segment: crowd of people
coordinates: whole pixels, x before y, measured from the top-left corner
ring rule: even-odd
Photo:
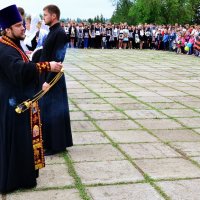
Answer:
[[[156,50],[173,51],[173,52],[191,55],[193,54],[197,56],[200,55],[200,25],[191,25],[187,24],[183,26],[178,24],[172,25],[140,24],[136,26],[126,24],[128,23],[115,24],[107,23],[108,24],[96,23],[91,24],[87,23],[78,23],[71,21],[69,22],[61,22],[61,26],[64,30],[67,36],[67,43],[68,48],[81,48],[88,49],[86,48],[107,49],[149,49]],[[32,51],[36,48],[40,48],[44,43],[49,31],[48,26],[45,25],[43,20],[40,19],[39,16],[33,16],[29,15],[25,17],[24,22],[26,29],[25,33],[26,37],[24,41],[25,46],[24,48],[25,52]]]
[[[136,26],[127,25],[127,23],[115,24],[107,23],[109,24],[93,23],[93,24],[69,22],[66,23],[62,22],[62,26],[64,29],[68,37],[69,47],[74,48],[74,47],[79,48],[116,49],[151,49],[158,50],[173,51],[177,53],[183,53],[199,55],[199,44],[200,26],[196,25],[189,25],[187,24],[183,26],[178,24],[172,25],[141,24]]]

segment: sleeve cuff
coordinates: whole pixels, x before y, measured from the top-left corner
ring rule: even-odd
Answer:
[[[40,63],[36,63],[36,66],[38,70],[40,73],[43,72],[51,71],[51,67],[49,62],[38,62]]]

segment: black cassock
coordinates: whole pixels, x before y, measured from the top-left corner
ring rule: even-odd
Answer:
[[[61,78],[49,91],[40,101],[41,109],[42,123],[42,127],[44,142],[44,147],[48,150],[53,151],[54,153],[58,152],[63,151],[68,147],[73,146],[70,120],[67,91],[65,79],[64,74]],[[57,24],[50,27],[50,31],[45,41],[41,55],[40,61],[54,61],[63,62],[65,56],[67,45],[67,36],[65,32],[58,22]],[[40,81],[41,84],[45,82],[45,81],[49,83],[55,75],[55,73],[47,73]]]
[[[20,103],[33,95],[34,91],[33,89],[38,78],[38,73],[35,64],[31,63],[25,63],[22,58],[19,52],[14,48],[4,44],[0,43],[0,193],[7,193],[20,188],[28,188],[36,186],[36,175],[35,170],[33,150],[31,129],[30,120],[30,114],[28,111],[18,115],[15,111],[16,104]],[[20,47],[19,43],[16,44]]]

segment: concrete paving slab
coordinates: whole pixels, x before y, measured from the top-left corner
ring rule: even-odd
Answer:
[[[184,93],[185,92],[177,91],[172,91],[174,92],[170,91],[171,92],[167,91],[158,91],[157,94],[158,94],[165,97],[179,96],[184,96],[188,95]]]
[[[185,87],[175,86],[176,87],[173,86],[174,89],[188,93],[190,91],[196,91],[197,89],[197,88],[190,86],[183,86]]]
[[[80,95],[81,94],[71,93],[70,96],[70,98],[79,99],[85,99],[85,98],[89,99],[90,97],[90,99],[97,98],[97,96],[95,94],[91,93],[83,93]]]
[[[157,118],[155,119],[162,118],[167,118],[167,116],[162,114],[155,110],[145,110],[139,109],[141,110],[129,110],[125,111],[125,113],[134,119],[150,119]]]
[[[186,107],[178,103],[173,102],[169,103],[164,103],[166,102],[162,103],[151,103],[151,106],[155,107],[155,108],[160,110],[161,109],[181,109],[184,108],[182,109],[186,108]]]
[[[159,182],[157,183],[165,192],[172,200],[199,200],[200,194],[200,180],[198,179],[192,179],[190,180],[170,181]]]
[[[157,102],[161,103],[159,102],[172,102],[174,101],[170,99],[165,97],[159,96],[160,97],[156,96],[148,96],[148,98],[146,97],[138,97],[138,99],[142,101],[148,103]]]
[[[129,162],[125,160],[121,161],[109,161],[97,162],[93,162],[75,163],[75,168],[83,183],[86,184],[110,183],[129,182],[133,181],[144,180],[143,176],[139,173],[137,169]]]
[[[110,103],[115,105],[118,104],[133,104],[138,103],[138,101],[134,99],[129,97],[130,98],[105,98],[105,100],[106,100]]]
[[[74,93],[77,94],[81,95],[83,93],[90,93],[90,91],[89,90],[85,88],[79,89],[80,88],[77,89],[73,88],[69,88],[68,90],[68,94],[70,94],[70,95]]]
[[[111,119],[115,120],[122,119],[127,119],[128,117],[122,113],[115,111],[87,111],[87,113],[92,119],[97,120],[102,120]]]
[[[74,162],[95,161],[103,161],[116,160],[120,160],[125,159],[123,155],[115,148],[112,145],[108,144],[101,144],[99,145],[93,145],[79,146],[75,146],[68,149],[69,153],[69,154]]]
[[[137,91],[138,87],[139,86],[134,87],[136,86],[129,82],[124,83],[125,82],[122,82],[122,83],[116,84],[114,85],[122,90],[124,90],[124,88],[131,88],[129,87],[133,88],[136,88]],[[140,87],[139,92],[141,89]]]
[[[59,154],[54,155],[46,156],[45,157],[45,163],[46,165],[53,164],[61,164],[65,163],[65,161],[63,155]]]
[[[82,104],[105,104],[106,103],[103,99],[95,98],[93,99],[73,99],[74,102],[79,106]]]
[[[160,86],[162,87],[157,86],[158,83],[155,84],[157,85],[153,87],[148,85],[147,84],[148,89],[157,93],[160,92],[169,92],[167,93],[172,92],[177,92],[177,90],[171,88],[166,86]]]
[[[152,130],[153,134],[154,134],[159,138],[164,141],[169,141],[174,142],[172,141],[176,142],[175,141],[183,142],[185,141],[190,142],[195,141],[193,142],[200,141],[200,135],[199,135],[193,131],[189,129],[184,129],[182,130]]]
[[[181,178],[200,178],[200,168],[199,168],[194,165],[189,161],[182,158],[166,158],[162,159],[149,159],[139,160],[135,160],[135,163],[146,173],[150,176],[155,179],[161,179],[166,178],[164,179]]]
[[[78,105],[82,110],[87,111],[96,111],[100,110],[98,111],[114,110],[114,108],[109,104],[104,104],[106,103],[102,104],[94,104],[90,103],[92,104],[78,104]]]
[[[7,195],[7,196],[6,200],[45,200],[64,200],[68,199],[73,200],[81,200],[81,199],[77,190],[73,189],[60,190],[58,189],[56,190],[38,191],[23,192],[11,194],[12,195]]]
[[[93,91],[96,93],[110,93],[111,92],[112,93],[119,92],[121,91],[117,89],[112,87],[107,87],[109,88],[96,88],[94,89],[93,87]]]
[[[113,104],[120,109],[125,111],[128,110],[128,111],[132,110],[136,110],[140,109],[145,110],[146,109],[150,109],[147,105],[139,103],[129,104],[131,103],[120,103],[116,104]]]
[[[199,96],[200,92],[199,90],[189,90],[191,91],[187,91],[187,94],[198,96]]]
[[[200,114],[190,109],[165,109],[167,110],[162,110],[160,111],[167,115],[171,117],[177,117],[175,118],[186,117],[198,117]]]
[[[113,93],[109,92],[111,93],[104,92],[106,93],[97,93],[101,96],[100,97],[105,98],[109,97],[108,98],[118,97],[120,98],[124,98],[128,97],[128,95],[124,93],[120,92]]]
[[[142,80],[143,79],[139,80],[130,80],[131,82],[139,84],[143,84],[146,83],[144,84],[150,85],[152,83],[156,83],[152,80],[148,80],[144,79]]]
[[[182,102],[183,104],[195,109],[196,107],[196,109],[200,109],[200,102],[195,101],[189,102],[190,101],[186,102]]]
[[[103,143],[107,144],[105,143],[110,143],[110,142],[102,133],[98,132],[73,132],[73,141],[74,145],[79,145],[83,144],[81,145],[88,144],[96,144]]]
[[[139,86],[133,85],[132,86],[126,87],[121,88],[119,85],[120,90],[127,93],[132,92],[136,92],[135,91],[137,92],[142,90],[143,88]],[[134,93],[132,93],[132,94],[133,94]]]
[[[163,198],[148,184],[129,184],[125,185],[118,185],[110,186],[92,187],[88,187],[87,189],[89,192],[93,200],[129,200],[133,199],[138,200],[163,200]]]
[[[155,137],[151,135],[147,132],[142,130],[126,130],[124,131],[106,131],[107,135],[113,140],[118,143],[130,143],[147,142],[159,142],[156,137]]]
[[[155,97],[159,98],[162,97],[154,92],[149,92],[147,89],[146,91],[140,92],[129,92],[129,94],[130,94],[137,97]]]
[[[189,96],[183,96],[169,97],[171,100],[185,104],[189,103],[190,102],[199,102],[199,98],[192,96],[187,95]]]
[[[172,143],[171,144],[171,145],[185,153],[188,156],[200,156],[200,142],[174,142]]]
[[[46,165],[46,167],[40,170],[40,174],[38,179],[37,180],[37,187],[35,188],[42,188],[57,187],[61,187],[65,186],[74,185],[74,181],[72,177],[69,175],[67,166],[65,165],[67,164],[55,164],[51,165]]]
[[[196,128],[200,128],[200,118],[199,117],[197,118],[178,118],[178,122],[179,121],[189,128],[193,128],[191,127]]]
[[[75,89],[84,89],[84,86],[83,86],[79,83],[76,81],[71,81],[67,83],[67,87],[70,89],[74,88]]]
[[[143,126],[148,129],[174,129],[183,128],[180,124],[171,119],[145,119],[141,120],[135,120]]]
[[[78,111],[79,109],[73,104],[69,104],[69,110],[72,111]]]
[[[97,121],[96,123],[101,129],[106,130],[125,130],[134,129],[138,129],[139,127],[136,123],[130,120],[105,120],[99,121],[101,120]]]
[[[95,131],[97,130],[93,123],[89,121],[71,121],[71,124],[72,132],[76,132],[87,131]]]
[[[141,143],[139,144],[120,144],[120,146],[131,158],[136,159],[154,158],[158,158],[181,157],[180,154],[179,154],[168,146],[164,144],[160,143]]]
[[[109,84],[105,83],[99,83],[101,81],[98,80],[98,84],[96,81],[96,84],[91,84],[93,85],[89,84],[89,85],[91,89],[97,88],[98,89],[102,88],[102,89],[106,88],[110,88],[111,86]]]
[[[79,111],[77,112],[71,112],[70,115],[70,120],[77,120],[75,121],[80,120],[88,120],[88,118],[83,112]]]

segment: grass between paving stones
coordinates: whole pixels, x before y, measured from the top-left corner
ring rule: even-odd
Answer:
[[[84,200],[92,200],[89,196],[86,191],[86,189],[80,178],[76,172],[74,165],[72,161],[67,153],[63,153],[63,156],[65,160],[68,167],[69,174],[74,178],[75,182],[75,186],[78,190],[81,198]]]
[[[97,121],[92,118],[83,110],[77,105],[76,105],[89,119],[97,129],[99,131],[108,139],[113,147],[114,147],[123,154],[123,155],[138,171],[144,176],[145,182],[150,184],[165,200],[170,200],[170,197],[158,186],[153,182],[153,178],[152,180],[147,174],[145,174],[141,168],[139,168],[130,156],[124,151],[120,148],[118,144],[113,141],[106,133],[106,132],[99,127],[96,123],[96,122]],[[74,77],[72,78],[75,78],[80,84],[84,85],[80,82]],[[77,104],[72,100],[73,104]],[[91,91],[91,89],[90,89],[85,86],[85,87]],[[114,106],[108,102],[111,105],[115,108],[115,106]],[[96,94],[96,95],[100,96],[97,94]],[[115,183],[118,184],[120,183]]]
[[[174,120],[183,126],[187,128],[189,128],[183,124],[174,117],[172,117],[164,113],[158,109],[154,107],[150,104],[147,103],[140,100],[135,96],[127,93],[128,92],[125,92],[117,87],[111,84],[110,85],[113,87],[117,89],[131,97],[143,104],[157,111],[162,114],[163,114],[169,118],[169,119],[173,119]],[[143,88],[148,90],[152,92],[152,91],[147,88],[136,83],[130,82],[129,79],[127,79],[123,77],[117,76],[119,75],[114,74],[114,75],[123,79],[135,85]],[[185,107],[190,109],[197,113],[200,113],[200,111],[196,110],[193,108],[186,105],[185,104],[178,101],[174,101],[173,99],[174,102],[179,104],[185,106]],[[193,95],[190,94],[184,91],[178,90],[176,89],[178,91],[186,94],[190,96],[195,97],[199,99],[200,99],[200,97]],[[166,85],[153,79],[153,80],[151,79],[147,79],[153,81],[154,81],[154,82],[166,87]],[[175,89],[172,86],[167,85],[167,87],[170,87],[168,88]],[[133,73],[131,72],[123,69],[123,70],[127,72]],[[141,77],[146,79],[146,77],[139,75]],[[107,70],[108,73],[109,71],[109,73],[113,74],[112,72]],[[191,85],[194,87],[197,87],[195,88],[199,89],[198,87]],[[165,97],[166,98],[170,99],[171,98]],[[119,67],[119,69],[122,69],[122,68]],[[89,73],[91,72],[86,71]],[[192,117],[191,117],[189,118],[194,118]],[[189,85],[192,86],[189,84],[187,85]],[[106,83],[108,84],[110,83]]]
[[[91,187],[106,186],[110,186],[121,185],[136,184],[142,184],[143,182],[143,184],[147,182],[145,180],[141,181],[143,180],[139,181],[135,181],[123,182],[107,183],[102,183],[92,184],[88,184],[87,187]]]
[[[167,145],[171,148],[173,149],[180,154],[186,159],[191,161],[194,164],[199,167],[200,167],[199,163],[195,161],[190,159],[189,157],[185,156],[185,154],[181,151],[177,149],[168,143],[167,143],[159,138],[158,136],[154,135],[151,131],[140,124],[131,117],[124,112],[122,111],[124,110],[119,109],[108,101],[103,98],[97,93],[93,91],[89,88],[87,87],[74,77],[73,78],[75,79],[81,84],[93,93],[97,95],[97,96],[105,101],[114,107],[116,110],[117,111],[121,112],[125,115],[130,119],[131,119],[137,124],[149,133],[158,139],[158,140]],[[130,94],[127,92],[125,92],[119,88],[112,84],[108,83],[100,78],[94,75],[90,72],[87,70],[83,68],[79,67],[81,69],[94,76],[108,84],[114,88],[119,90],[120,91],[124,93],[128,96],[132,98],[140,103],[141,103],[162,114],[166,116],[167,116],[168,119],[171,119],[175,121],[185,128],[186,129],[192,130],[199,135],[199,133],[192,129],[193,128],[188,127],[182,123],[174,117],[172,117],[164,113],[158,109],[154,107],[150,104],[140,100],[135,96]],[[107,70],[110,73],[127,81],[138,86],[143,87],[141,86],[135,83],[130,82],[129,79],[123,78]],[[189,107],[192,110],[198,113],[197,111]],[[195,97],[197,96],[191,95],[189,96],[193,96]],[[166,85],[162,84],[160,84],[164,86]],[[144,87],[143,88],[147,89],[148,91],[148,89]],[[144,77],[140,76],[143,78],[146,78]],[[153,80],[153,81],[157,82],[154,80]],[[171,87],[172,89],[174,88],[172,87]],[[175,102],[178,103],[180,102]],[[125,69],[124,71],[126,71]],[[129,72],[128,70],[127,72]],[[178,89],[177,91],[179,91]]]
[[[61,187],[51,187],[37,188],[31,190],[34,191],[43,191],[56,190],[62,190],[69,189],[73,189],[76,187],[72,186],[61,186],[63,187],[59,186]]]
[[[177,178],[163,179],[157,179],[153,181],[155,182],[159,182],[163,181],[161,182],[166,181],[164,182],[169,181],[169,182],[172,181],[170,182],[175,181],[188,180],[199,180],[200,178],[196,177],[197,178],[191,177],[193,178],[189,177],[186,177],[182,178]]]
[[[180,124],[184,127],[188,129],[189,129],[189,128],[180,122],[174,117],[172,117],[164,113],[158,109],[154,107],[150,104],[140,100],[135,96],[130,94],[127,92],[125,92],[119,88],[112,84],[108,83],[100,78],[98,76],[97,78],[103,81],[107,84],[108,84],[114,88],[124,93],[128,96],[134,99],[135,100],[139,101],[138,102],[143,104],[149,107],[154,110],[155,110],[164,115],[169,119],[175,120],[176,122]],[[89,90],[100,98],[107,102],[107,103],[112,104],[110,103],[102,97],[97,93],[93,91],[89,88],[84,85],[74,77],[72,78],[74,78],[81,84]],[[142,87],[142,86],[139,85],[135,83],[133,83],[128,80],[130,79],[123,78],[119,76],[117,76],[125,80],[130,82],[132,84]],[[92,73],[87,70],[80,67],[79,68],[96,77],[96,76],[92,74]],[[115,106],[115,110],[121,112],[123,112],[123,110],[116,107]],[[190,109],[198,113],[200,113],[200,110],[199,112],[193,109]],[[160,119],[157,117],[155,117],[155,119]],[[113,73],[111,72],[107,70],[109,73]],[[143,88],[147,89],[148,91],[148,89],[144,87]],[[112,74],[116,76],[118,75]],[[164,83],[163,86],[165,86]],[[125,69],[124,71],[126,71]],[[128,70],[127,72],[129,72]],[[176,103],[178,103],[177,101]]]
[[[158,109],[154,107],[150,104],[140,100],[137,97],[126,92],[125,92],[119,88],[112,84],[108,83],[100,78],[98,77],[96,78],[98,78],[108,84],[114,88],[115,88],[124,93],[131,98],[138,101],[138,102],[147,106],[154,110],[155,110],[160,113],[166,116],[167,116],[168,119],[171,119],[175,121],[181,125],[186,129],[193,129],[186,126],[175,118],[176,117],[172,117],[164,113]],[[100,95],[89,88],[83,84],[75,77],[71,75],[74,79],[90,91],[96,95],[100,98],[102,99],[107,103],[114,107],[116,111],[118,111],[122,113],[128,117],[128,118],[132,120],[141,127],[142,127],[142,129],[147,131],[152,135],[158,139],[162,142],[165,142],[163,141],[146,128],[136,121],[122,110],[123,109],[120,109],[108,101],[104,98],[100,96]],[[80,67],[80,69],[81,69],[92,75],[97,77],[90,72],[85,69],[84,69]],[[125,80],[131,82],[128,79],[122,78]],[[77,108],[77,106],[75,102],[73,100],[73,104],[75,104]],[[66,74],[70,75],[69,73]],[[133,84],[132,81],[131,83]],[[136,83],[135,85],[137,85]]]
[[[102,132],[102,133],[110,142],[113,147],[114,147],[123,154],[123,155],[137,170],[144,176],[145,182],[145,183],[149,183],[164,199],[165,197],[165,200],[170,200],[170,198],[160,187],[155,184],[152,178],[146,174],[144,173],[142,169],[138,167],[131,157],[127,154],[126,153],[126,152],[122,150],[118,144],[119,143],[116,143],[107,135],[105,131],[100,128],[95,122],[86,112],[82,110],[89,119],[97,129],[98,131]],[[119,184],[121,183],[117,183],[115,184]],[[130,183],[125,183],[128,184]]]
[[[157,191],[160,193],[158,194],[162,194],[160,195],[166,199],[164,200],[171,200],[171,199],[159,186],[155,184],[155,180],[151,178],[148,174],[145,173],[144,176],[145,180]]]
[[[118,89],[119,91],[124,93],[128,96],[134,99],[135,100],[139,101],[138,102],[143,104],[154,110],[155,110],[160,113],[166,116],[167,116],[168,119],[171,119],[175,121],[184,127],[184,128],[189,129],[189,127],[188,127],[178,120],[177,119],[176,117],[173,117],[164,113],[155,107],[154,108],[151,104],[138,99],[136,96],[132,95],[127,92],[124,91],[112,84],[108,83],[107,82],[103,80],[103,81],[108,84],[114,88]],[[114,74],[116,76],[122,78],[122,79],[127,81],[137,86],[141,87],[148,90],[152,92],[152,91],[147,88],[136,83],[135,83],[128,81],[130,80],[125,78]],[[200,113],[200,111],[195,110],[195,109],[188,106],[186,107],[192,110],[197,113]],[[148,79],[150,80],[160,84],[164,86],[167,86],[165,85],[164,84],[154,81],[156,80]],[[175,103],[179,103],[181,105],[185,106],[185,104],[180,103],[182,102],[174,101]],[[176,90],[182,92],[186,94],[189,94],[180,90]],[[168,86],[170,88],[175,89],[171,86]],[[140,76],[140,77],[145,78],[147,77]],[[191,96],[196,97],[195,95],[190,95]],[[157,116],[155,119],[159,119]],[[89,73],[91,73],[87,71],[88,70],[84,70],[86,71]],[[110,73],[113,73],[109,71],[107,71]],[[189,118],[193,118],[195,117],[191,117]],[[103,79],[99,78],[100,79],[102,80]],[[81,69],[83,70],[85,69]],[[125,69],[124,71],[126,71]],[[128,70],[127,72],[129,72]],[[165,98],[167,98],[166,96]]]
[[[179,149],[178,149],[170,144],[169,142],[168,145],[169,146],[177,152],[182,155],[184,159],[188,160],[198,167],[199,169],[200,167],[200,163],[192,159],[192,157],[187,156],[187,154],[183,152]]]
[[[174,117],[169,116],[164,113],[163,113],[158,109],[154,107],[150,104],[142,101],[137,98],[136,96],[128,94],[129,93],[125,92],[112,84],[108,83],[100,78],[98,76],[97,78],[101,80],[122,92],[126,94],[130,97],[135,99],[136,100],[140,103],[144,104],[153,109],[161,113],[166,116],[170,119],[172,119],[187,129],[193,129],[188,127],[181,123]],[[95,124],[95,120],[91,119],[89,115],[86,114],[98,129],[99,130],[110,140],[111,144],[121,152],[139,171],[142,171],[137,168],[137,167],[133,162],[132,160],[126,153],[122,151],[118,145],[119,144],[114,143],[111,138],[109,138],[103,130],[99,129],[99,127]],[[144,177],[145,177],[145,181],[151,184],[165,199],[171,199],[154,183],[158,180],[154,180],[152,179],[147,175],[143,173]],[[132,118],[130,116],[126,115],[130,119],[132,120],[145,130],[158,139],[163,143],[167,145],[175,150],[184,157],[186,156],[180,151],[177,151],[177,149],[174,149],[168,142],[164,142],[150,131],[138,123]],[[73,78],[85,87],[102,99],[114,107],[116,111],[122,112],[124,114],[123,110],[118,108],[107,101],[95,92],[91,90],[91,89],[87,87],[74,77],[72,76]],[[131,82],[127,79],[124,78],[124,80],[128,81],[132,84],[135,85],[142,87],[141,85],[136,84],[132,82]],[[78,66],[81,69],[93,75],[94,76],[91,72]],[[196,164],[200,165],[197,162],[191,159],[191,160],[196,166]],[[185,106],[185,105],[177,101],[176,103],[178,103]],[[188,107],[189,108],[194,111],[197,112],[197,111]],[[112,74],[112,72],[108,71],[108,72]],[[115,74],[113,74],[116,76],[119,76]],[[165,85],[163,84],[163,86],[167,86]],[[173,180],[175,179],[171,179],[169,180]],[[148,89],[144,87],[143,87],[143,88]],[[93,65],[95,64],[93,63],[92,63]],[[186,157],[187,159],[189,158],[187,157]]]
[[[69,189],[73,189],[76,187],[72,186],[65,186],[61,187],[49,187],[35,188],[37,187],[30,189],[21,189],[17,190],[12,194],[16,194],[24,192],[37,192],[42,191],[57,190],[62,190]],[[7,196],[6,194],[5,196]]]

